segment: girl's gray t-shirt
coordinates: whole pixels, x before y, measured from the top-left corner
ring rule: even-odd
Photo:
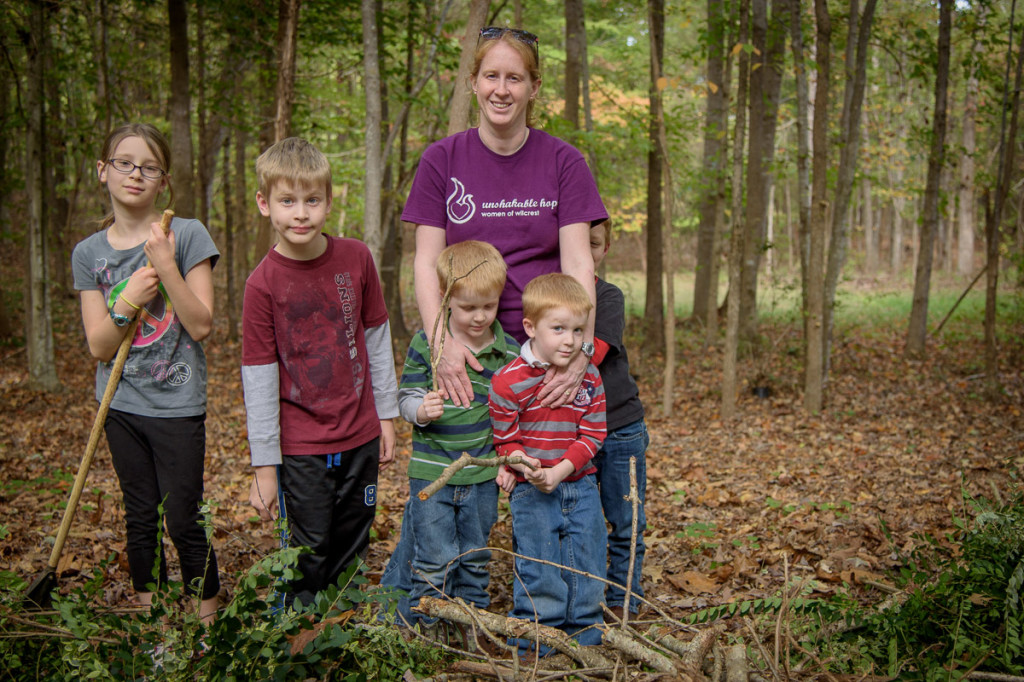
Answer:
[[[164,288],[160,284],[158,294],[144,306],[128,358],[110,408],[142,416],[163,417],[190,417],[205,414],[207,372],[205,355],[201,345],[193,339],[183,327]],[[75,290],[97,290],[102,293],[109,309],[123,290],[131,274],[147,263],[143,244],[126,250],[115,250],[107,240],[107,230],[101,230],[78,243],[73,251],[72,262]],[[182,219],[175,217],[170,225],[175,238],[177,265],[183,276],[203,260],[210,259],[212,267],[219,258],[219,252],[204,225],[196,219]],[[101,401],[114,362],[98,362],[96,374],[96,400]]]

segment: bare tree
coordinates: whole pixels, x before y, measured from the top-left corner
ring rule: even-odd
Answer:
[[[840,125],[840,157],[834,199],[831,209],[832,225],[827,259],[823,327],[824,331],[823,376],[826,381],[829,374],[831,341],[834,322],[834,304],[840,274],[845,264],[849,227],[849,208],[859,153],[861,116],[866,86],[866,64],[869,48],[868,44],[877,0],[867,0],[863,13],[859,13],[859,0],[850,0],[849,25],[846,55],[844,60],[846,73],[843,104]]]
[[[774,0],[770,17],[767,0],[751,0],[752,43],[755,51],[751,67],[749,87],[749,103],[750,121],[746,181],[746,205],[744,227],[745,233],[740,286],[736,293],[740,296],[740,334],[742,338],[751,338],[756,334],[757,320],[757,283],[761,257],[765,249],[768,214],[771,209],[770,196],[774,174],[772,170],[774,155],[785,32],[783,28],[788,20],[788,11],[782,11],[786,0]]]
[[[28,126],[25,160],[26,189],[29,196],[29,214],[27,242],[28,266],[28,289],[25,332],[30,387],[46,391],[58,391],[61,386],[55,371],[47,240],[48,217],[45,199],[46,156],[45,151],[45,55],[42,41],[48,30],[47,3],[42,0],[34,0],[29,7],[27,34],[23,34],[29,67],[25,91],[25,104]]]
[[[725,81],[725,33],[727,17],[723,0],[707,0],[708,33],[707,38],[706,109],[703,152],[701,196],[698,209],[700,217],[693,303],[693,318],[708,327],[717,326],[718,269],[717,265],[718,237],[724,221],[728,106]],[[714,330],[707,330],[707,339],[713,338]]]
[[[802,19],[801,0],[791,0],[791,16],[790,20],[791,50],[793,55],[796,96],[797,154],[796,158],[797,174],[796,180],[798,212],[798,234],[797,238],[801,278],[802,308],[804,312],[805,336],[806,330],[808,303],[807,299],[809,244],[809,229],[811,206],[811,185],[809,168],[811,149],[810,138],[811,134],[810,125],[809,87],[805,64],[805,58]]]
[[[366,112],[365,117],[365,174],[364,197],[364,239],[378,269],[380,268],[383,243],[381,217],[381,192],[383,173],[381,154],[381,135],[382,113],[380,56],[378,47],[377,0],[362,0],[362,25],[364,60],[364,85]]]
[[[185,0],[167,0],[169,32],[171,82],[171,95],[169,104],[171,124],[171,165],[174,171],[175,187],[175,210],[179,215],[191,217],[195,215],[195,195],[193,179],[193,152],[190,115],[191,105],[188,50],[189,46],[187,6]]]
[[[824,332],[824,253],[827,224],[828,121],[831,50],[831,23],[826,0],[815,0],[816,32],[816,58],[818,77],[814,106],[813,141],[813,180],[808,238],[807,279],[807,298],[805,332],[805,354],[804,409],[813,414],[822,410],[824,386],[823,340]]]
[[[649,351],[656,352],[664,348],[665,340],[664,334],[663,249],[663,163],[659,134],[658,122],[663,117],[662,84],[659,80],[664,51],[664,0],[648,0],[650,55],[649,128],[650,147],[648,153],[646,247],[647,261],[645,315],[645,346]]]
[[[279,5],[277,43],[278,66],[275,96],[274,141],[276,142],[289,137],[290,133],[294,99],[298,26],[301,4],[301,0],[280,0]]]
[[[1000,128],[999,157],[995,198],[991,206],[986,200],[986,299],[984,329],[985,341],[985,368],[987,393],[994,399],[1000,395],[1000,385],[998,371],[998,347],[996,335],[997,294],[1000,257],[999,250],[1002,217],[1013,173],[1019,114],[1019,106],[1024,58],[1017,58],[1012,98],[1008,87],[1004,86]],[[1004,84],[1009,85],[1010,68],[1013,57],[1013,14],[1010,16]],[[1018,54],[1024,54],[1024,31],[1022,31]],[[1008,110],[1011,114],[1007,135],[1006,119]]]
[[[463,131],[469,127],[472,104],[469,80],[480,30],[485,24],[490,5],[490,0],[471,0],[470,9],[465,31],[461,40],[461,53],[458,73],[456,77],[449,117],[448,136]]]
[[[582,0],[565,0],[564,5],[566,54],[565,69],[565,98],[564,117],[569,122],[573,129],[579,129],[579,114],[580,86],[583,69],[584,41],[584,9]]]
[[[935,88],[935,101],[924,202],[912,306],[904,355],[910,358],[922,358],[925,353],[925,344],[927,337],[927,319],[930,285],[934,254],[935,238],[939,220],[939,187],[945,160],[945,140],[947,116],[947,104],[953,0],[939,0],[939,25]]]
[[[732,188],[730,245],[728,255],[728,285],[725,345],[723,357],[722,404],[722,416],[727,419],[732,418],[736,411],[736,399],[740,306],[739,294],[744,244],[744,234],[742,226],[743,201],[742,196],[743,155],[746,124],[749,60],[746,50],[740,48],[738,64],[738,85],[733,150]],[[750,0],[740,0],[738,45],[742,48],[748,39],[749,14]]]
[[[962,140],[963,152],[959,161],[958,211],[957,270],[962,276],[972,274],[974,266],[976,207],[975,185],[976,122],[979,86],[978,71],[983,49],[981,39],[986,17],[986,10],[983,4],[978,11],[979,19],[978,24],[973,33],[971,56],[968,63],[962,124]]]

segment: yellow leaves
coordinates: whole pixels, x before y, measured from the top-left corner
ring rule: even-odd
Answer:
[[[668,86],[669,81],[667,77],[663,76],[657,79],[656,84],[656,89],[660,92],[664,91]]]

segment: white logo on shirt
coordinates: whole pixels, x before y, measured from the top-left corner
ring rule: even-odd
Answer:
[[[472,194],[467,194],[464,185],[457,179],[452,176],[451,180],[454,184],[455,188],[447,200],[447,214],[449,219],[456,224],[462,224],[470,220],[475,213],[476,209]]]

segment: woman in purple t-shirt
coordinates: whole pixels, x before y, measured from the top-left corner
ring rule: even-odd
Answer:
[[[517,29],[490,27],[482,29],[470,81],[480,110],[479,126],[437,141],[424,152],[401,219],[416,225],[415,291],[424,329],[431,330],[440,308],[441,294],[435,270],[437,257],[447,245],[471,239],[489,242],[500,251],[508,266],[507,284],[500,301],[499,319],[505,331],[523,341],[521,294],[527,282],[541,274],[562,271],[579,280],[594,300],[594,268],[589,249],[589,228],[608,218],[591,173],[582,154],[572,146],[529,125],[535,99],[541,83],[537,36]],[[479,370],[478,363],[467,349],[447,343],[437,373],[439,388],[458,405],[469,405],[473,392],[465,368],[467,363]],[[584,333],[584,351],[568,369],[551,373],[542,396],[549,405],[561,405],[580,383],[593,348],[593,312]]]

